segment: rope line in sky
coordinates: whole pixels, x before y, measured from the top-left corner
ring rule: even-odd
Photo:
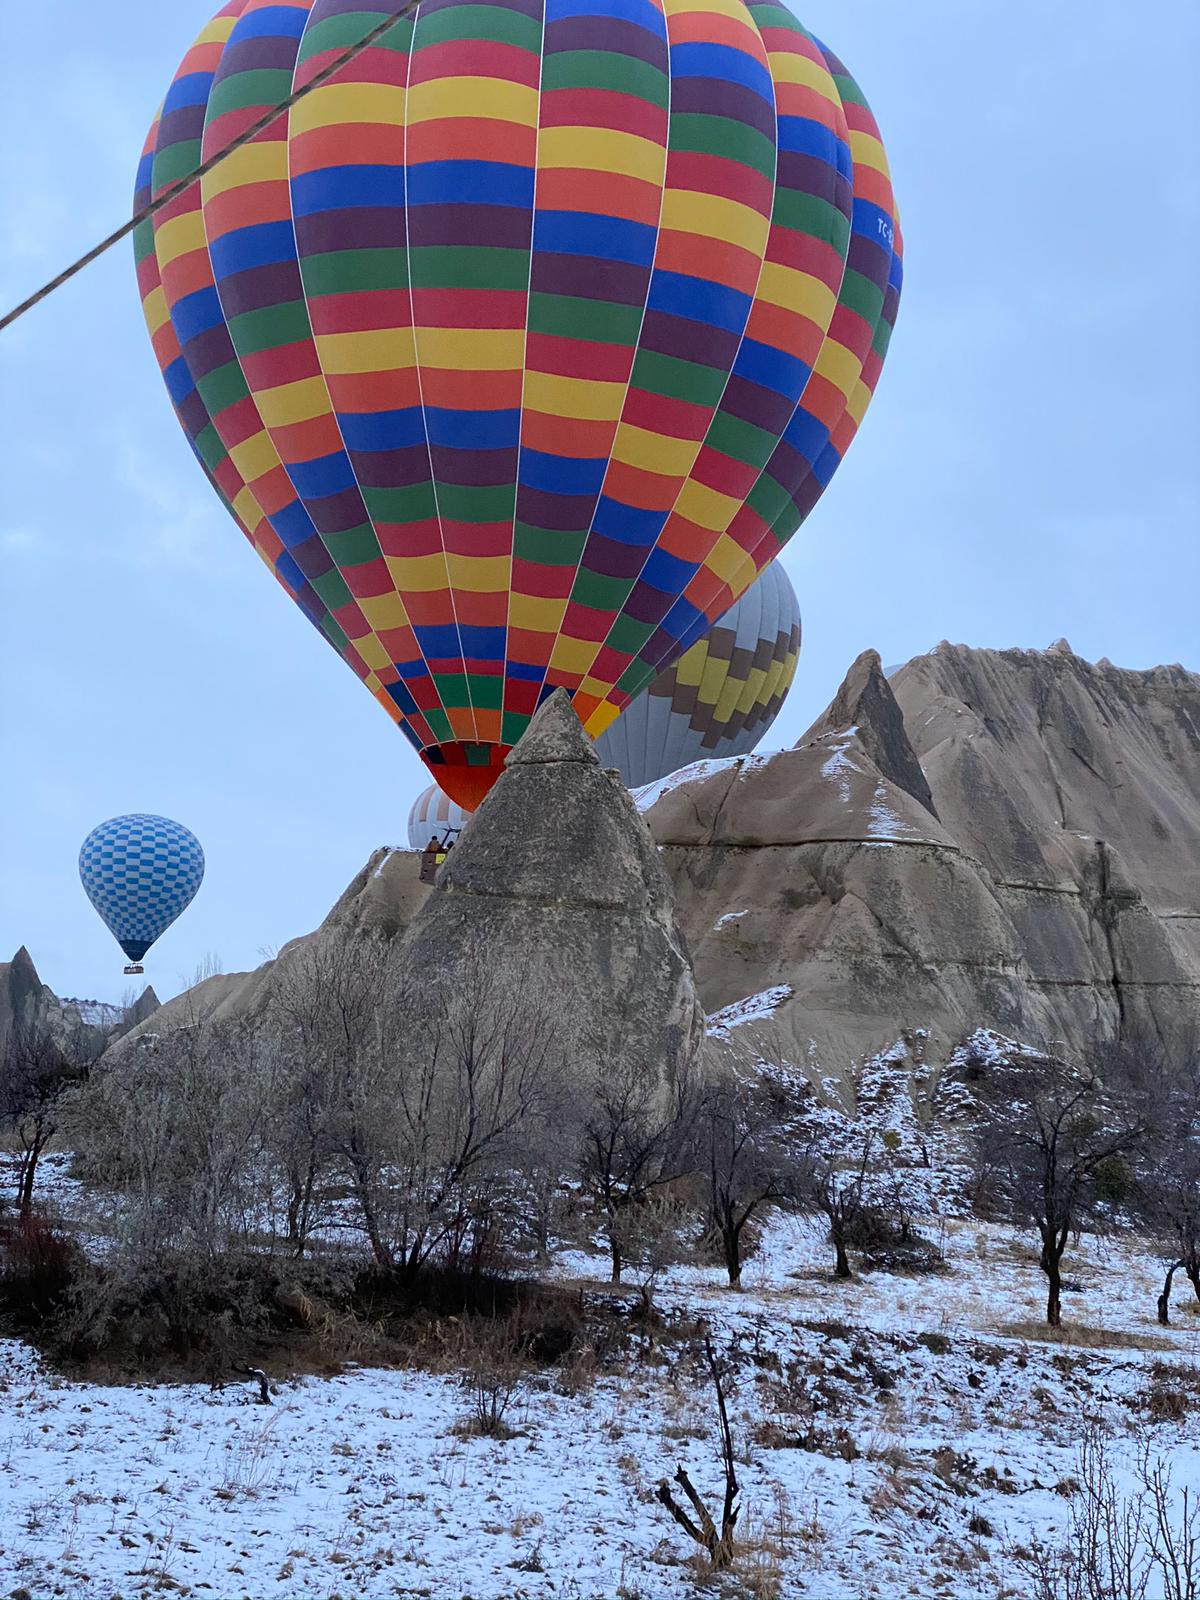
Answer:
[[[230,155],[254,139],[297,103],[327,82],[383,36],[419,4],[419,0],[406,1],[318,73],[307,83],[269,110],[250,127],[185,176],[172,184],[122,225],[1,318],[0,328],[2,332],[120,241],[202,179]]]

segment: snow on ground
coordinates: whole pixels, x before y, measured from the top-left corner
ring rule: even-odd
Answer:
[[[215,1392],[202,1385],[104,1387],[55,1377],[18,1341],[0,1340],[0,1591],[95,1600],[169,1593],[283,1600],[431,1596],[441,1600],[672,1600],[697,1594],[688,1543],[654,1500],[654,1485],[682,1460],[711,1503],[720,1489],[714,1410],[693,1327],[700,1318],[727,1359],[748,1552],[723,1594],[763,1600],[894,1600],[913,1595],[985,1600],[1028,1592],[1004,1555],[1006,1542],[1062,1530],[1083,1422],[1095,1417],[1111,1432],[1118,1461],[1129,1469],[1154,1387],[1193,1395],[1200,1358],[1200,1321],[1180,1294],[1176,1328],[1160,1330],[1153,1319],[1160,1265],[1132,1243],[1086,1241],[1069,1252],[1066,1336],[1049,1342],[1040,1330],[1041,1280],[1029,1242],[1009,1229],[954,1218],[924,1225],[942,1234],[949,1270],[913,1279],[880,1272],[838,1285],[820,1227],[779,1218],[747,1265],[743,1293],[728,1291],[717,1268],[674,1268],[656,1289],[662,1313],[685,1337],[635,1338],[632,1355],[591,1379],[548,1368],[532,1373],[508,1414],[516,1436],[503,1441],[459,1436],[469,1400],[457,1378],[415,1371],[351,1369],[336,1377],[285,1380],[267,1408],[239,1385]],[[1177,1487],[1200,1485],[1200,1435],[1189,1416],[1149,1427],[1152,1450],[1171,1459]],[[601,1258],[577,1250],[557,1256],[555,1274],[604,1298]]]

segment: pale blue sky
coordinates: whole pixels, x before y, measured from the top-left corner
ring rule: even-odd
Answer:
[[[908,249],[905,300],[879,395],[841,473],[784,558],[804,609],[805,645],[796,687],[768,743],[791,743],[830,699],[853,656],[873,645],[891,665],[948,638],[985,646],[1044,646],[1064,633],[1079,653],[1137,667],[1173,660],[1200,668],[1196,271],[1200,245],[1197,93],[1200,11],[1195,0],[1153,0],[1135,13],[1113,3],[1031,0],[988,8],[957,0],[803,0],[798,14],[844,58],[872,101],[889,147]],[[375,845],[398,842],[425,770],[373,701],[272,582],[208,489],[175,423],[141,322],[130,250],[123,245],[0,338],[0,960],[23,942],[57,992],[114,999],[123,989],[120,952],[85,900],[75,875],[78,846],[95,822],[124,810],[160,811],[192,827],[207,849],[208,877],[192,907],[151,953],[147,971],[161,994],[172,993],[211,951],[232,971],[316,924]],[[216,0],[47,0],[0,14],[0,203],[5,221],[0,297],[6,308],[126,216],[145,128],[183,52]]]

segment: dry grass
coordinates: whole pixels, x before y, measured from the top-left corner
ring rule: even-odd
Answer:
[[[1176,1351],[1177,1345],[1169,1337],[1152,1333],[1139,1333],[1124,1329],[1101,1328],[1067,1322],[1058,1328],[1049,1327],[1044,1321],[1020,1320],[996,1326],[996,1331],[1008,1337],[1078,1349],[1131,1349],[1151,1351]]]
[[[799,1546],[813,1531],[798,1522],[791,1502],[782,1484],[774,1481],[770,1486],[770,1498],[766,1504],[747,1514],[737,1537],[733,1565],[727,1572],[714,1575],[706,1559],[699,1555],[690,1555],[681,1563],[689,1572],[697,1591],[714,1592],[729,1600],[780,1600],[785,1579],[794,1572],[799,1559]]]
[[[1200,1369],[1193,1363],[1155,1361],[1151,1367],[1149,1387],[1141,1397],[1147,1419],[1152,1423],[1179,1422],[1185,1420],[1200,1403]]]

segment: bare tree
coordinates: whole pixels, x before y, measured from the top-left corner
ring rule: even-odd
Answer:
[[[829,1226],[829,1240],[835,1255],[835,1277],[846,1281],[853,1276],[849,1256],[850,1247],[876,1210],[872,1196],[873,1161],[876,1136],[869,1132],[863,1135],[856,1154],[846,1161],[827,1155],[814,1145],[803,1155],[795,1182],[796,1201],[805,1210],[825,1217]]]
[[[452,1266],[478,1265],[516,1183],[522,1162],[562,1096],[562,1053],[552,997],[534,980],[518,986],[480,952],[462,955],[455,982],[432,993],[405,988],[378,1009],[372,1034],[350,1053],[339,1079],[334,1126],[335,1154],[347,1177],[375,1260],[381,1268],[413,1274],[435,1255]]]
[[[738,1071],[737,1063],[730,1061],[722,1082],[705,1096],[700,1115],[700,1163],[707,1176],[706,1197],[712,1233],[719,1239],[730,1286],[738,1289],[741,1283],[744,1232],[755,1216],[767,1205],[792,1205],[799,1200],[801,1169],[779,1134],[779,1112],[767,1095]]]
[[[16,1137],[21,1151],[17,1183],[20,1216],[27,1217],[32,1210],[37,1170],[41,1158],[58,1130],[64,1091],[87,1073],[88,1061],[81,1037],[61,1039],[52,1034],[40,1017],[16,1025],[7,1037],[0,1066],[0,1124],[8,1127]]]
[[[1175,1273],[1182,1270],[1200,1301],[1200,1058],[1192,1058],[1181,1071],[1152,1070],[1139,1075],[1138,1091],[1147,1108],[1148,1150],[1135,1194],[1141,1219],[1169,1252],[1163,1285],[1156,1302],[1159,1324],[1169,1325],[1171,1295]]]
[[[979,1164],[985,1175],[983,1190],[1006,1215],[1036,1230],[1041,1246],[1039,1264],[1047,1279],[1047,1325],[1061,1326],[1062,1261],[1071,1233],[1085,1226],[1099,1228],[1108,1221],[1114,1175],[1143,1139],[1143,1128],[1105,1088],[1093,1072],[1076,1069],[1051,1055],[1026,1053],[998,1072],[980,1095],[977,1140]]]
[[[625,1257],[623,1241],[627,1213],[647,1203],[659,1190],[694,1173],[696,1160],[694,1133],[699,1104],[698,1087],[686,1071],[669,1079],[632,1055],[608,1064],[595,1076],[584,1117],[579,1169],[585,1187],[598,1210],[610,1253],[612,1283],[620,1284]]]
[[[284,1186],[286,1238],[295,1257],[303,1256],[313,1224],[321,1181],[334,1160],[339,1118],[349,1160],[355,1164],[355,1120],[344,1115],[353,1099],[367,1061],[378,1057],[379,1016],[385,993],[386,943],[370,934],[312,943],[278,962],[278,979],[269,1023],[276,1063],[267,1141]]]

